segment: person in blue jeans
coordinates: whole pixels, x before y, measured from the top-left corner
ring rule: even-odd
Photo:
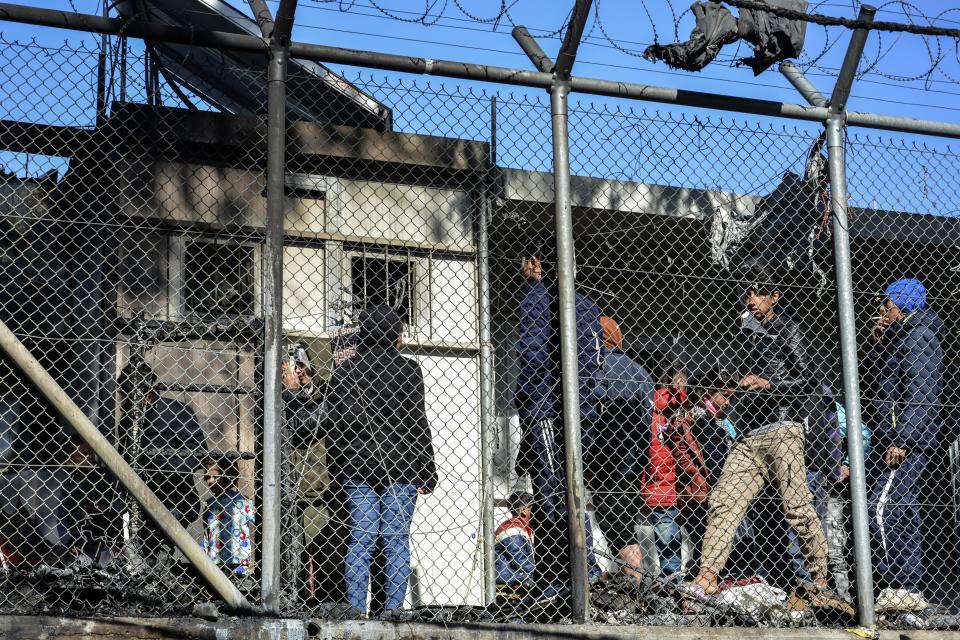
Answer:
[[[389,610],[402,608],[410,572],[410,552],[409,543],[410,529],[418,494],[418,487],[413,484],[397,483],[384,486],[379,483],[369,484],[362,480],[343,480],[343,484],[351,526],[351,534],[346,556],[346,576],[348,603],[363,614],[366,610],[371,560],[378,537],[382,537],[384,554],[386,560],[385,609]]]
[[[410,528],[418,496],[430,494],[438,483],[431,429],[425,413],[425,390],[422,370],[417,362],[401,355],[398,349],[402,333],[402,320],[391,307],[378,307],[361,314],[357,354],[334,371],[328,386],[322,423],[329,446],[329,459],[333,477],[338,478],[344,491],[351,530],[345,564],[347,600],[359,615],[366,616],[372,555],[378,539],[382,539],[386,564],[385,609],[390,610],[403,607],[410,571]]]

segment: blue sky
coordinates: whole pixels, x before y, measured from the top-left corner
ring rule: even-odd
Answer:
[[[429,57],[529,68],[529,64],[509,35],[511,24],[505,16],[496,27],[471,20],[465,13],[488,19],[498,14],[499,0],[300,0],[294,37],[301,41]],[[673,11],[686,10],[689,3],[682,0],[602,0],[595,2],[601,21],[590,20],[575,72],[581,75],[777,100],[798,101],[797,95],[774,68],[755,78],[749,69],[730,66],[737,53],[736,44],[726,47],[718,60],[701,73],[674,72],[662,64],[653,64],[636,56],[656,35],[661,43],[675,40]],[[849,108],[857,110],[960,122],[960,87],[953,79],[960,79],[960,64],[954,42],[907,35],[873,33],[867,46],[866,62],[880,61],[855,86]],[[808,73],[811,80],[828,95],[849,37],[843,28],[831,28],[829,44],[821,27],[808,28],[806,51],[817,56],[827,43],[831,48]],[[509,14],[515,23],[527,25],[536,36],[558,29],[564,22],[572,0],[514,0]],[[42,42],[53,43],[84,38],[93,43],[93,36],[8,24],[2,26],[7,37],[35,37]],[[26,0],[27,4],[60,9],[99,12],[99,3],[93,0]],[[904,3],[884,3],[877,19],[925,22]],[[855,1],[827,0],[816,5],[818,12],[845,17],[855,17]],[[957,1],[923,0],[923,10],[931,17],[958,5]],[[921,75],[930,67],[930,57],[946,57],[932,77],[902,82],[888,76],[909,77]],[[942,16],[937,25],[960,27],[960,9]],[[540,37],[543,48],[552,55],[559,49],[559,36]],[[680,17],[679,34],[683,40],[692,28],[692,17],[688,11]],[[415,20],[427,10],[431,25],[388,18],[383,12],[408,20]],[[231,0],[235,7],[249,11],[243,0]]]
[[[511,22],[527,26],[552,56],[560,46],[559,28],[565,23],[572,0],[513,0],[508,17],[489,23],[499,10],[500,0],[300,0],[294,36],[299,41],[433,58],[532,68],[510,36]],[[722,143],[699,146],[703,117],[723,118],[725,114],[578,96],[571,99],[585,108],[596,102],[605,108],[661,109],[672,116],[653,124],[627,127],[602,113],[585,121],[571,139],[579,173],[670,184],[724,188],[763,193],[772,188],[785,168],[801,169],[805,151],[819,130],[817,125],[797,124],[800,133],[762,140],[763,152],[744,159],[743,151],[723,149],[728,140],[739,140],[730,133],[712,133]],[[680,13],[676,35],[674,15],[689,5],[681,0],[594,0],[600,17],[591,16],[575,70],[578,75],[798,103],[801,99],[774,68],[757,77],[734,61],[750,52],[748,47],[727,46],[714,63],[701,73],[680,72],[642,59],[638,54],[656,37],[662,44],[687,37],[694,23],[689,12]],[[856,82],[848,108],[887,114],[960,122],[957,43],[911,35],[873,32],[869,39],[860,79]],[[87,34],[9,24],[1,26],[6,39],[34,40],[53,48],[45,64],[49,76],[43,81],[16,67],[21,61],[9,50],[0,65],[0,77],[7,88],[2,102],[8,115],[66,124],[83,124],[84,111],[63,99],[77,94],[76,82],[91,105],[94,56],[86,56],[84,72],[69,74],[67,83],[57,65],[71,65],[54,51],[66,41],[95,52],[99,37]],[[952,154],[937,160],[906,146],[888,154],[874,166],[867,150],[859,159],[864,174],[859,183],[851,178],[851,190],[861,205],[879,204],[907,210],[954,213],[958,205],[954,178],[959,172]],[[536,106],[504,103],[502,165],[549,169],[548,125],[540,91],[474,85],[473,89],[532,99]],[[385,86],[378,97],[395,108],[399,130],[487,139],[484,107],[462,108],[411,102]],[[804,56],[799,62],[822,92],[829,95],[850,36],[846,29],[809,26]],[[887,2],[877,16],[881,20],[926,22],[907,3]],[[930,17],[941,14],[938,25],[960,27],[960,10],[950,11],[951,2],[924,0],[924,9]],[[38,6],[98,14],[101,5],[95,0],[32,0]],[[856,2],[829,0],[814,6],[818,12],[845,17],[856,16]],[[908,175],[942,175],[934,194],[927,184],[906,184]],[[376,71],[366,76],[397,83],[402,75]],[[915,137],[935,149],[946,150],[945,140]],[[878,172],[892,172],[894,167],[903,167],[897,179],[875,179]],[[432,79],[432,83],[469,89],[470,83]],[[671,147],[665,143],[673,128],[685,134]],[[738,115],[723,122],[756,122],[763,119]],[[361,70],[332,67],[353,80]],[[928,74],[931,57],[941,60],[938,69]],[[250,13],[244,0],[231,0],[235,7]],[[417,110],[426,107],[438,109],[429,118]],[[599,154],[601,137],[612,152]],[[30,84],[45,82],[38,94]],[[673,116],[687,119],[677,124],[670,121]]]
[[[509,35],[511,25],[505,18],[496,26],[472,22],[454,2],[435,1],[367,0],[322,2],[301,0],[295,36],[298,40],[348,47],[360,46],[381,51],[527,68],[529,64]],[[733,68],[730,61],[738,54],[736,45],[729,45],[712,65],[700,73],[679,72],[644,60],[637,55],[657,37],[663,43],[675,40],[673,7],[684,12],[690,4],[682,0],[647,0],[648,14],[639,0],[607,0],[594,3],[601,20],[590,19],[575,71],[581,75],[777,100],[798,101],[798,96],[774,68],[756,78],[748,68]],[[873,33],[869,41],[864,61],[877,64],[855,87],[850,109],[960,122],[960,109],[957,104],[960,87],[952,79],[960,77],[960,65],[952,42],[917,36]],[[571,1],[518,0],[509,12],[515,22],[529,27],[549,54],[554,55],[560,46],[560,36],[542,37],[545,32],[557,30],[564,23]],[[806,51],[817,57],[827,45],[828,51],[807,74],[824,93],[829,94],[850,36],[842,29],[829,29],[829,42],[822,27],[808,28]],[[500,4],[495,0],[466,0],[458,4],[478,18],[491,18],[497,14]],[[818,12],[845,17],[855,17],[854,3],[836,0],[819,5]],[[936,59],[949,52],[941,69],[930,78],[901,83],[886,76],[913,77],[929,70],[931,54]],[[877,19],[909,21],[907,4],[887,3]],[[384,16],[377,6],[401,18],[414,19],[430,8],[436,24],[405,23]],[[926,15],[935,16],[958,3],[939,0],[922,2]],[[679,35],[684,40],[694,24],[688,11],[680,18]],[[960,10],[943,16],[938,25],[960,27]]]

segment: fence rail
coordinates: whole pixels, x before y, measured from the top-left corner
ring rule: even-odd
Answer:
[[[368,613],[392,620],[557,621],[585,616],[611,624],[835,626],[866,622],[896,628],[953,628],[959,619],[960,497],[955,395],[958,249],[957,152],[944,140],[823,130],[827,108],[810,121],[713,114],[577,94],[589,81],[573,78],[569,98],[519,87],[508,90],[363,72],[341,77],[297,60],[286,71],[286,124],[267,121],[268,56],[248,57],[170,42],[140,43],[132,30],[97,47],[83,41],[52,46],[4,41],[0,50],[0,318],[105,439],[95,447],[5,355],[0,361],[0,612],[188,613],[197,601],[219,598],[197,567],[217,564],[241,600],[290,616],[350,617]],[[108,464],[104,442],[117,451],[208,559],[188,559]],[[852,314],[838,315],[835,235],[848,233]],[[851,374],[861,390],[863,465],[845,444]],[[855,334],[860,370],[840,361],[840,325],[846,318]],[[581,566],[591,603],[582,613],[570,567]],[[865,495],[866,521],[852,522],[850,495]],[[557,141],[551,125],[567,99],[567,134]],[[845,147],[846,167],[829,166],[828,148]],[[569,180],[554,165],[569,147]],[[274,449],[269,412],[281,413]],[[576,268],[562,254],[568,232]]]

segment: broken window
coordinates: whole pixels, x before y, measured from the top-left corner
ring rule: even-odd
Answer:
[[[187,313],[203,315],[254,315],[254,247],[193,240],[186,243],[184,259],[184,306]]]
[[[351,259],[352,294],[354,310],[356,312],[382,305],[390,306],[397,311],[405,325],[410,326],[413,320],[412,284],[414,279],[414,267],[410,261],[401,259],[391,259],[380,257],[356,256]]]

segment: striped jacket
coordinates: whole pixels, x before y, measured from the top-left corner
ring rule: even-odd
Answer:
[[[513,586],[519,585],[532,577],[535,569],[534,532],[527,521],[518,516],[510,518],[499,525],[495,531],[495,565],[498,583]]]

